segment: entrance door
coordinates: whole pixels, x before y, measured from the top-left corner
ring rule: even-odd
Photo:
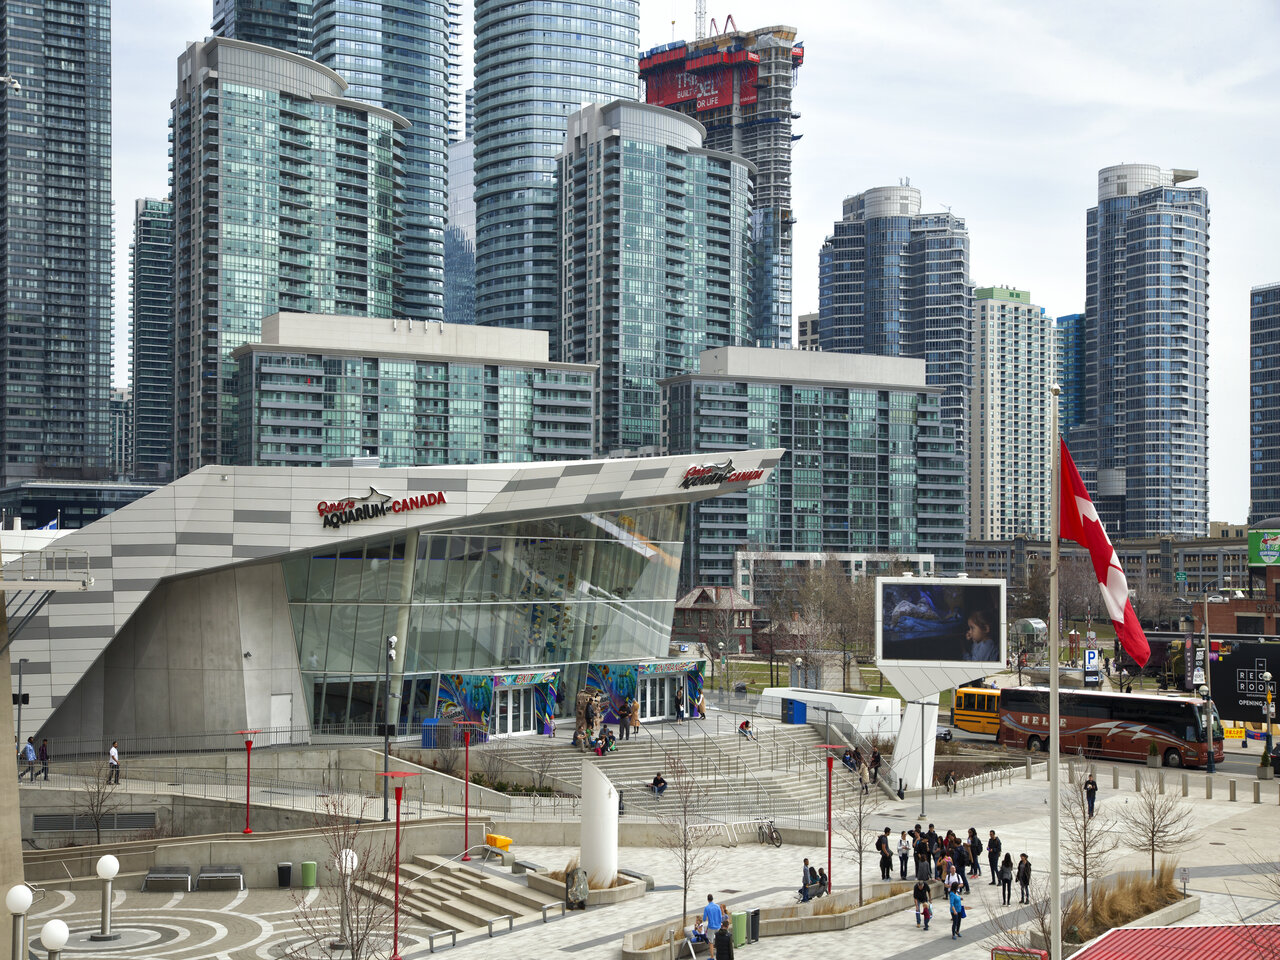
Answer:
[[[533,686],[521,687],[501,688],[494,691],[490,721],[490,733],[499,736],[531,733],[536,732],[535,715],[535,690]]]
[[[270,725],[271,735],[269,739],[271,744],[286,744],[292,742],[292,694],[272,694],[270,704]]]
[[[667,718],[673,712],[674,680],[668,677],[651,677],[638,680],[638,698],[640,705],[641,721],[659,720]]]

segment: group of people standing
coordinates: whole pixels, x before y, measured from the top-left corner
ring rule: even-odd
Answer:
[[[911,831],[902,831],[896,845],[901,879],[907,879],[909,862],[914,861],[916,880],[914,891],[917,925],[927,930],[932,913],[929,879],[941,880],[947,895],[952,921],[952,938],[960,937],[960,924],[965,915],[961,894],[970,892],[970,878],[982,876],[981,857],[986,854],[991,886],[999,886],[1003,905],[1011,904],[1012,884],[1017,882],[1020,892],[1020,904],[1030,903],[1031,862],[1024,852],[1015,865],[1011,854],[1003,850],[1003,844],[995,830],[989,830],[985,843],[972,826],[962,838],[950,829],[940,835],[931,822],[925,830],[917,822]],[[874,844],[880,855],[881,879],[892,879],[892,855],[895,849],[891,828],[886,827]]]

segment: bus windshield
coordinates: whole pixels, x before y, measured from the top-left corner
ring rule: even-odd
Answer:
[[[1213,740],[1219,740],[1224,739],[1224,732],[1219,713],[1215,703],[1212,706]],[[1203,709],[1198,709],[1195,711],[1197,723],[1198,737],[1200,742],[1204,742],[1204,718]]]

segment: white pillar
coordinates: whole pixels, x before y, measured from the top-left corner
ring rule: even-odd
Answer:
[[[928,704],[910,702],[905,705],[899,735],[894,747],[893,760],[893,773],[903,781],[906,790],[917,790],[922,782],[926,785],[932,784],[934,769],[938,707],[936,702]],[[923,771],[922,766],[922,745],[923,749]]]
[[[588,874],[589,885],[594,888],[610,887],[616,878],[618,859],[618,794],[612,783],[600,768],[589,760],[584,759],[582,777],[582,805],[580,837],[580,865]]]

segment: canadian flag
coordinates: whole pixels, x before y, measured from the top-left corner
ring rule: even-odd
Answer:
[[[1089,551],[1093,567],[1101,589],[1103,601],[1122,648],[1140,666],[1145,666],[1150,656],[1149,644],[1129,600],[1127,581],[1117,556],[1064,442],[1060,439],[1060,537],[1080,544]]]

